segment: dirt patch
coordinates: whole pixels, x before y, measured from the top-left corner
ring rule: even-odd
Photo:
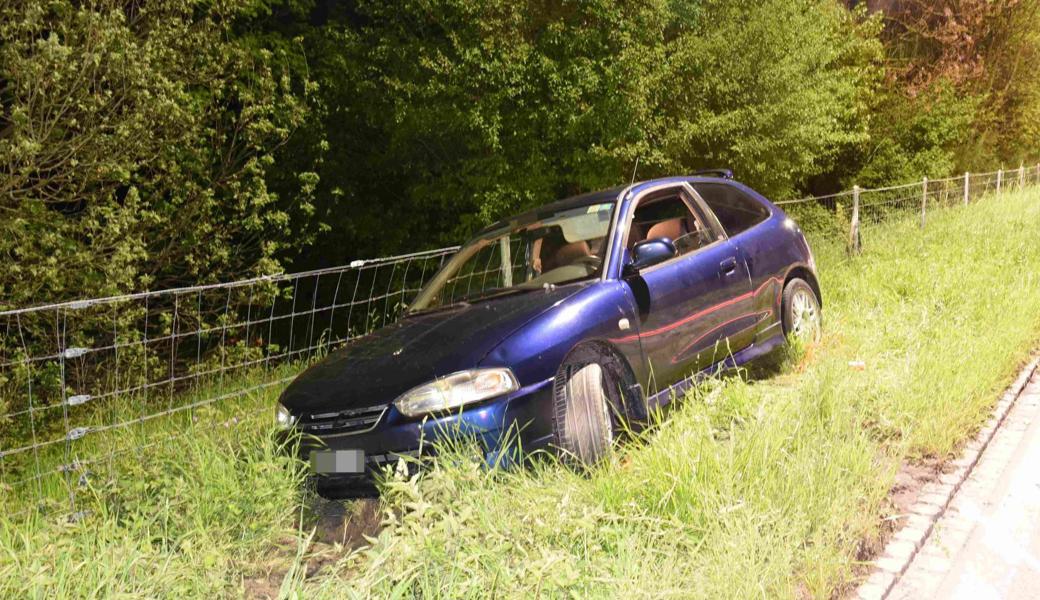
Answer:
[[[926,484],[937,480],[942,471],[943,461],[935,458],[926,458],[916,463],[903,463],[894,480],[892,488],[888,492],[887,505],[876,535],[863,541],[857,554],[857,560],[867,562],[878,557],[893,534],[905,525],[912,505],[916,502]]]
[[[872,563],[883,551],[888,542],[896,532],[905,525],[911,507],[916,501],[925,485],[938,479],[943,470],[944,461],[934,458],[926,458],[916,463],[903,463],[896,475],[892,486],[889,491],[882,517],[874,533],[860,540],[856,555],[856,559],[859,564],[852,579],[836,589],[833,598],[850,598],[855,596],[859,580],[873,569]]]
[[[274,544],[272,550],[264,561],[249,570],[256,574],[242,578],[242,597],[251,600],[273,600],[278,598],[281,585],[296,555],[298,543],[296,536],[285,536]]]
[[[379,501],[371,499],[366,499],[349,502],[330,501],[316,499],[311,506],[311,517],[302,524],[304,532],[314,528],[314,535],[304,557],[305,578],[317,577],[323,570],[332,569],[345,557],[352,552],[368,545],[366,537],[376,537],[381,529],[381,515]],[[273,600],[277,598],[283,581],[296,558],[298,550],[297,540],[293,538],[277,545],[267,562],[256,570],[262,573],[243,578],[242,585],[243,597],[252,600]]]
[[[942,463],[937,459],[925,459],[921,464],[910,464],[904,463],[895,478],[894,485],[889,492],[890,514],[899,518],[895,526],[895,530],[903,525],[912,505],[916,502],[925,484],[936,480],[941,472]]]
[[[259,577],[245,578],[243,582],[243,597],[250,600],[274,600],[278,597],[281,584],[284,573],[277,577]]]
[[[361,499],[349,503],[321,500],[313,507],[318,518],[314,526],[316,528],[315,541],[331,545],[339,544],[348,552],[369,545],[365,537],[376,537],[381,529],[381,515],[378,501],[373,499]]]

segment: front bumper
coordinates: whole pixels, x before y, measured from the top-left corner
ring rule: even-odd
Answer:
[[[375,494],[374,482],[376,475],[388,466],[394,467],[402,458],[434,455],[439,445],[454,439],[476,440],[488,465],[507,466],[514,463],[524,454],[547,447],[552,439],[552,378],[522,388],[506,396],[490,400],[443,416],[412,419],[406,417],[391,407],[372,430],[356,433],[316,435],[302,434],[299,445],[299,458],[309,463],[312,452],[323,450],[363,450],[365,454],[365,471],[357,474],[313,474],[318,492],[325,496],[340,497]]]

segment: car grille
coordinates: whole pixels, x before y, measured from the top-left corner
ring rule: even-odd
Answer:
[[[379,405],[336,412],[305,414],[301,417],[300,426],[303,432],[317,435],[338,433],[360,433],[372,429],[378,422],[388,407],[384,404]]]

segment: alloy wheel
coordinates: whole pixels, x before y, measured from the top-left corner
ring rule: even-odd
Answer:
[[[820,309],[814,294],[809,290],[803,287],[796,290],[791,299],[791,314],[792,318],[791,333],[795,338],[805,342],[813,342],[818,341],[821,335],[820,318]]]

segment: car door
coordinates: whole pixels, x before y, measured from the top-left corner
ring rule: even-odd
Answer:
[[[746,263],[691,188],[683,184],[652,189],[637,198],[629,219],[626,249],[645,239],[668,237],[676,243],[678,254],[674,258],[625,277],[639,301],[639,337],[651,371],[650,391],[661,390],[687,377],[694,372],[708,367],[742,348],[732,346],[731,338],[746,328],[747,315],[751,308],[750,282]],[[677,230],[674,219],[686,219],[687,228]],[[733,343],[747,344],[746,340],[734,338]],[[679,234],[676,239],[661,232]]]
[[[757,311],[757,320],[750,324],[748,330],[735,335],[745,336],[749,339],[767,339],[778,331],[781,326],[780,313],[774,308],[778,306],[783,281],[782,272],[790,262],[786,250],[777,246],[778,241],[785,238],[773,234],[766,228],[755,227],[769,219],[770,213],[763,199],[756,199],[753,191],[731,181],[697,181],[692,184],[697,194],[704,202],[707,210],[714,214],[732,243],[736,245],[748,267],[752,287],[755,292],[753,304]]]

